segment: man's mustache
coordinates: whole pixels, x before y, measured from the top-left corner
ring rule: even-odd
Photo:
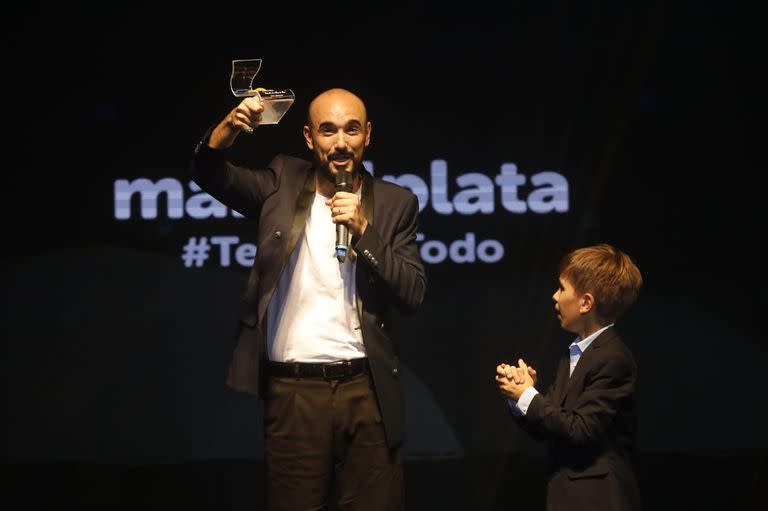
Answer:
[[[328,159],[331,160],[339,160],[354,159],[354,154],[352,153],[342,152],[339,152],[335,153],[329,154]]]

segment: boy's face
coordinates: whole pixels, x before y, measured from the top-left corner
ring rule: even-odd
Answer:
[[[567,331],[580,334],[583,321],[582,311],[584,304],[584,294],[577,293],[573,286],[566,278],[559,277],[559,285],[552,297],[555,303],[555,308],[558,314],[558,319],[562,328]]]

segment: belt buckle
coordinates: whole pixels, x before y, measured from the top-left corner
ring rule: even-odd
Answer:
[[[349,360],[341,360],[343,361],[334,362],[322,365],[322,374],[324,379],[336,379],[345,377],[350,375],[351,363]],[[330,368],[333,368],[332,374],[328,374],[326,370]]]

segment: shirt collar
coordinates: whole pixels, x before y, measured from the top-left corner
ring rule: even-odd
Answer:
[[[595,332],[582,340],[578,335],[570,345],[577,344],[582,353],[586,350],[589,345],[604,331],[610,327],[611,327],[615,324],[611,323]]]

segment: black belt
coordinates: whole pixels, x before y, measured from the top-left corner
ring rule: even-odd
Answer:
[[[341,379],[369,372],[368,358],[357,358],[355,359],[321,363],[291,362],[279,362],[269,361],[267,367],[269,376],[278,377],[307,378],[319,377],[331,380],[336,379]]]

